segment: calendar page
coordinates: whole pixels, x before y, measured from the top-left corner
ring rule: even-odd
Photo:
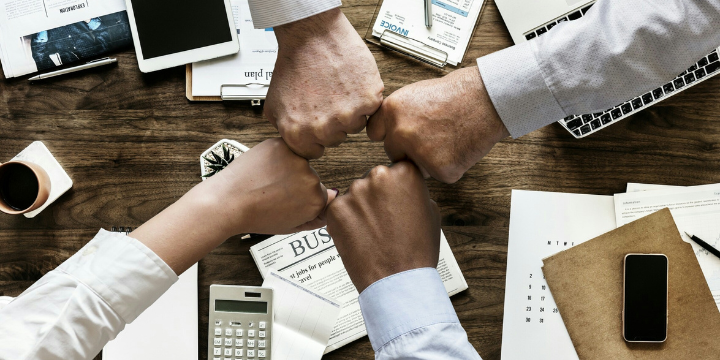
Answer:
[[[615,218],[613,196],[605,196],[512,190],[512,195],[505,296],[501,360],[508,360],[577,360],[578,358],[542,272],[542,259],[615,229]]]

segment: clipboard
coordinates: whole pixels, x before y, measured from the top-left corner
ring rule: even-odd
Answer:
[[[257,83],[233,84],[223,84],[220,88],[220,96],[193,96],[192,87],[192,64],[186,64],[186,98],[191,101],[203,102],[214,101],[250,101],[252,106],[260,106],[263,100],[265,100],[269,85]],[[248,90],[245,94],[242,94],[229,92],[225,94],[225,89],[230,89],[233,88],[244,88]]]
[[[462,61],[455,65],[448,63],[448,53],[436,47],[406,36],[388,29],[384,30],[380,37],[373,35],[373,29],[380,13],[384,0],[379,0],[376,6],[364,38],[367,42],[383,48],[389,49],[404,55],[418,62],[440,69],[445,72],[449,72],[466,66],[471,63],[474,63],[477,56],[470,56],[468,50],[478,29],[478,25],[485,9],[485,0],[472,0],[475,1],[481,1],[480,10],[463,52]],[[432,0],[433,5],[440,6],[446,3],[442,0]],[[421,8],[421,4],[418,1],[418,7]]]

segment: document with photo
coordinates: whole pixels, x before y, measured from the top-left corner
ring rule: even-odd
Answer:
[[[328,298],[335,299],[343,304],[330,336],[325,354],[367,335],[358,299],[359,294],[346,271],[332,239],[325,227],[314,230],[287,235],[274,236],[251,247],[250,252],[264,278],[270,269]],[[468,288],[464,277],[443,233],[441,239],[439,262],[437,269],[448,293],[451,296]]]
[[[447,53],[447,62],[456,67],[462,61],[483,5],[484,0],[432,0],[432,28],[427,28],[425,24],[425,14],[422,0],[384,0],[373,28],[373,36],[380,37],[387,30],[422,43]]]
[[[0,58],[5,76],[9,78],[51,69],[60,66],[82,61],[88,61],[112,51],[132,46],[132,38],[124,0],[0,0]]]

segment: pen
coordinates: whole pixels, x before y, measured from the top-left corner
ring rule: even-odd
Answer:
[[[719,251],[714,247],[697,237],[693,235],[691,235],[686,232],[685,233],[687,236],[698,244],[709,252],[716,256],[720,258],[720,251]]]
[[[424,5],[425,21],[425,25],[428,29],[432,27],[432,0],[424,0]]]
[[[45,74],[41,74],[28,79],[29,81],[40,80],[75,72],[83,70],[106,65],[117,62],[117,58],[109,58],[105,57],[107,58],[103,58],[91,61],[85,64],[64,69],[50,72]]]

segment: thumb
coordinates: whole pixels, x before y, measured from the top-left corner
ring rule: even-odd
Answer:
[[[376,113],[370,116],[366,125],[367,133],[368,137],[373,141],[383,141],[386,136],[386,132],[385,119],[387,111],[386,109],[385,102],[383,103]]]
[[[327,193],[327,199],[326,208],[338,195],[339,197],[339,190],[335,188],[331,189],[326,189]]]
[[[325,207],[318,216],[314,219],[299,226],[292,231],[297,232],[317,229],[326,225],[326,213],[327,206],[339,195],[339,190],[335,188],[331,189],[327,189],[324,185],[321,184],[323,190],[327,191],[327,202]]]

